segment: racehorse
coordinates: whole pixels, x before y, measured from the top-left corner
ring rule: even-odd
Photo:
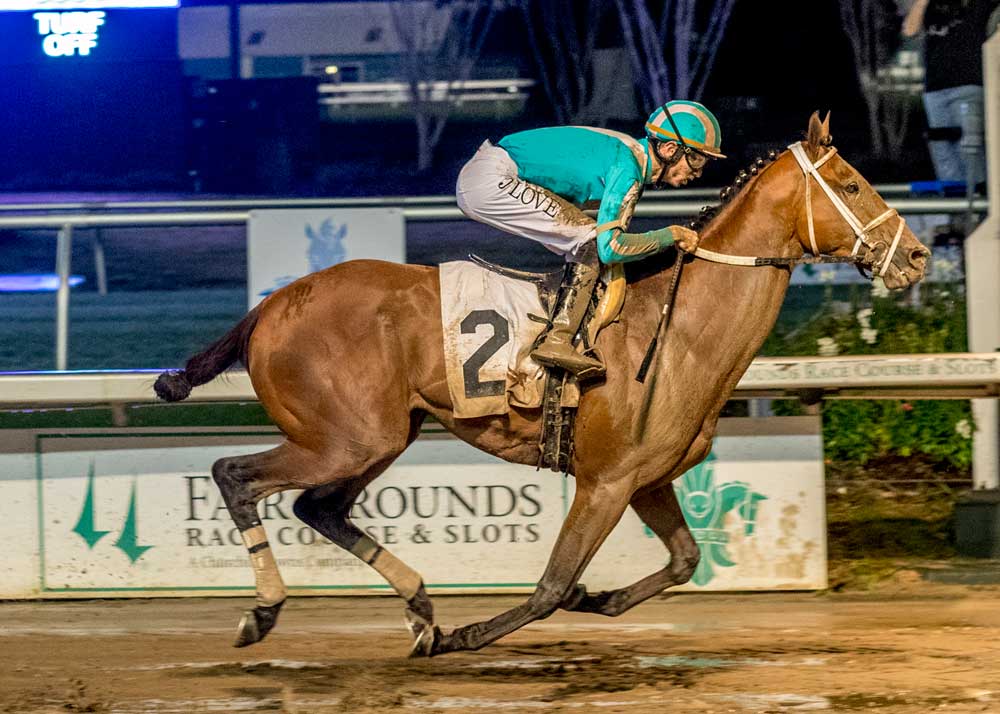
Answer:
[[[561,608],[615,616],[668,588],[690,580],[700,556],[670,483],[708,456],[720,412],[776,321],[795,261],[806,254],[851,257],[896,290],[921,280],[929,252],[869,184],[832,146],[828,120],[812,115],[806,136],[749,178],[701,233],[701,246],[715,255],[774,256],[759,268],[701,260],[670,250],[627,267],[628,292],[620,318],[601,333],[597,341],[607,364],[606,380],[582,388],[570,471],[576,479],[576,493],[536,589],[525,602],[489,620],[442,632],[434,623],[432,606],[420,575],[350,522],[349,511],[357,496],[413,442],[428,414],[463,441],[510,462],[533,465],[537,463],[541,410],[513,408],[506,416],[455,419],[445,373],[437,268],[370,261],[350,261],[304,277],[269,296],[221,339],[188,361],[183,371],[163,373],[155,386],[160,397],[174,402],[243,360],[259,400],[286,439],[264,453],[221,458],[211,471],[248,549],[256,580],[257,604],[239,622],[237,647],[261,640],[273,626],[287,593],[256,510],[258,500],[286,489],[305,489],[293,507],[299,519],[375,568],[405,600],[416,656],[478,649]],[[629,505],[662,541],[671,556],[667,565],[641,580],[617,590],[591,594],[577,581]],[[674,297],[674,318],[661,344],[651,380],[642,385],[633,378],[659,323],[663,297],[676,260],[689,261]],[[636,427],[638,412],[649,415]]]

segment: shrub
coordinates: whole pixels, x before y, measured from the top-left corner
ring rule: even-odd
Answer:
[[[782,319],[763,347],[761,355],[779,356],[897,354],[960,352],[967,350],[966,311],[963,282],[923,283],[900,295],[891,295],[878,282],[869,290],[857,285],[809,287],[804,290],[821,291],[817,310],[790,326]],[[974,427],[969,400],[827,400],[823,405],[823,431],[826,459],[862,466],[873,459],[917,456],[948,467],[967,470],[971,463],[971,438]],[[776,414],[802,413],[798,402],[781,401],[774,404]],[[948,266],[935,265],[940,276]]]

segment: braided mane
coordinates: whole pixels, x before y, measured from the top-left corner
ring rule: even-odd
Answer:
[[[720,204],[704,206],[697,217],[688,223],[688,227],[699,232],[714,218],[722,208],[732,200],[747,183],[767,166],[775,161],[781,152],[773,149],[767,152],[766,158],[758,157],[746,168],[739,172],[731,185],[722,189],[719,194]]]

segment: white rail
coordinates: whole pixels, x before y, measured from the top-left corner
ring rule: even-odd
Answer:
[[[134,213],[154,210],[220,212],[259,209],[322,208],[359,208],[364,207],[387,208],[427,208],[454,206],[455,196],[399,196],[332,198],[279,198],[267,197],[245,198],[226,198],[168,199],[153,200],[134,198],[130,200],[80,200],[45,203],[32,202],[26,193],[24,202],[0,203],[0,215],[62,213],[107,214],[119,212]],[[701,187],[664,190],[650,189],[644,193],[642,204],[687,201],[692,200],[717,202],[721,187]],[[875,184],[876,191],[884,198],[901,198],[912,197],[913,189],[910,183]],[[934,198],[933,201],[950,201],[950,205],[957,205],[962,199]]]
[[[54,212],[41,205],[28,209],[19,203],[16,207],[20,210],[8,210],[0,205],[0,229],[38,229],[136,227],[193,225],[236,225],[246,223],[252,209],[273,205],[267,202],[206,201],[202,202],[184,202],[179,208],[172,202],[135,203],[130,210],[111,210],[103,206],[62,213]],[[406,221],[436,221],[467,220],[450,196],[446,200],[418,200],[396,203],[387,200],[299,201],[293,203],[299,207],[333,208],[354,207],[400,207]],[[685,197],[666,197],[658,194],[647,197],[636,205],[635,216],[671,218],[696,216],[706,201],[693,192]],[[970,207],[970,202],[959,198],[892,198],[886,204],[905,215],[928,214],[964,214]],[[987,199],[975,198],[971,209],[984,213],[988,206]],[[69,207],[73,204],[56,204]]]
[[[955,353],[945,354],[838,357],[757,358],[737,386],[737,398],[794,396],[811,400],[823,398],[950,398],[995,397],[1000,395],[1000,353]],[[0,408],[157,403],[152,387],[161,370],[65,372],[20,372],[0,373]],[[257,400],[246,372],[234,371],[206,385],[194,389],[186,402],[244,402]]]

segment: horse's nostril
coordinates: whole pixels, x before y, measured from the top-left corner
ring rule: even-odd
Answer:
[[[922,247],[912,250],[908,260],[912,265],[918,267],[923,266],[929,256],[929,251],[925,248]]]

